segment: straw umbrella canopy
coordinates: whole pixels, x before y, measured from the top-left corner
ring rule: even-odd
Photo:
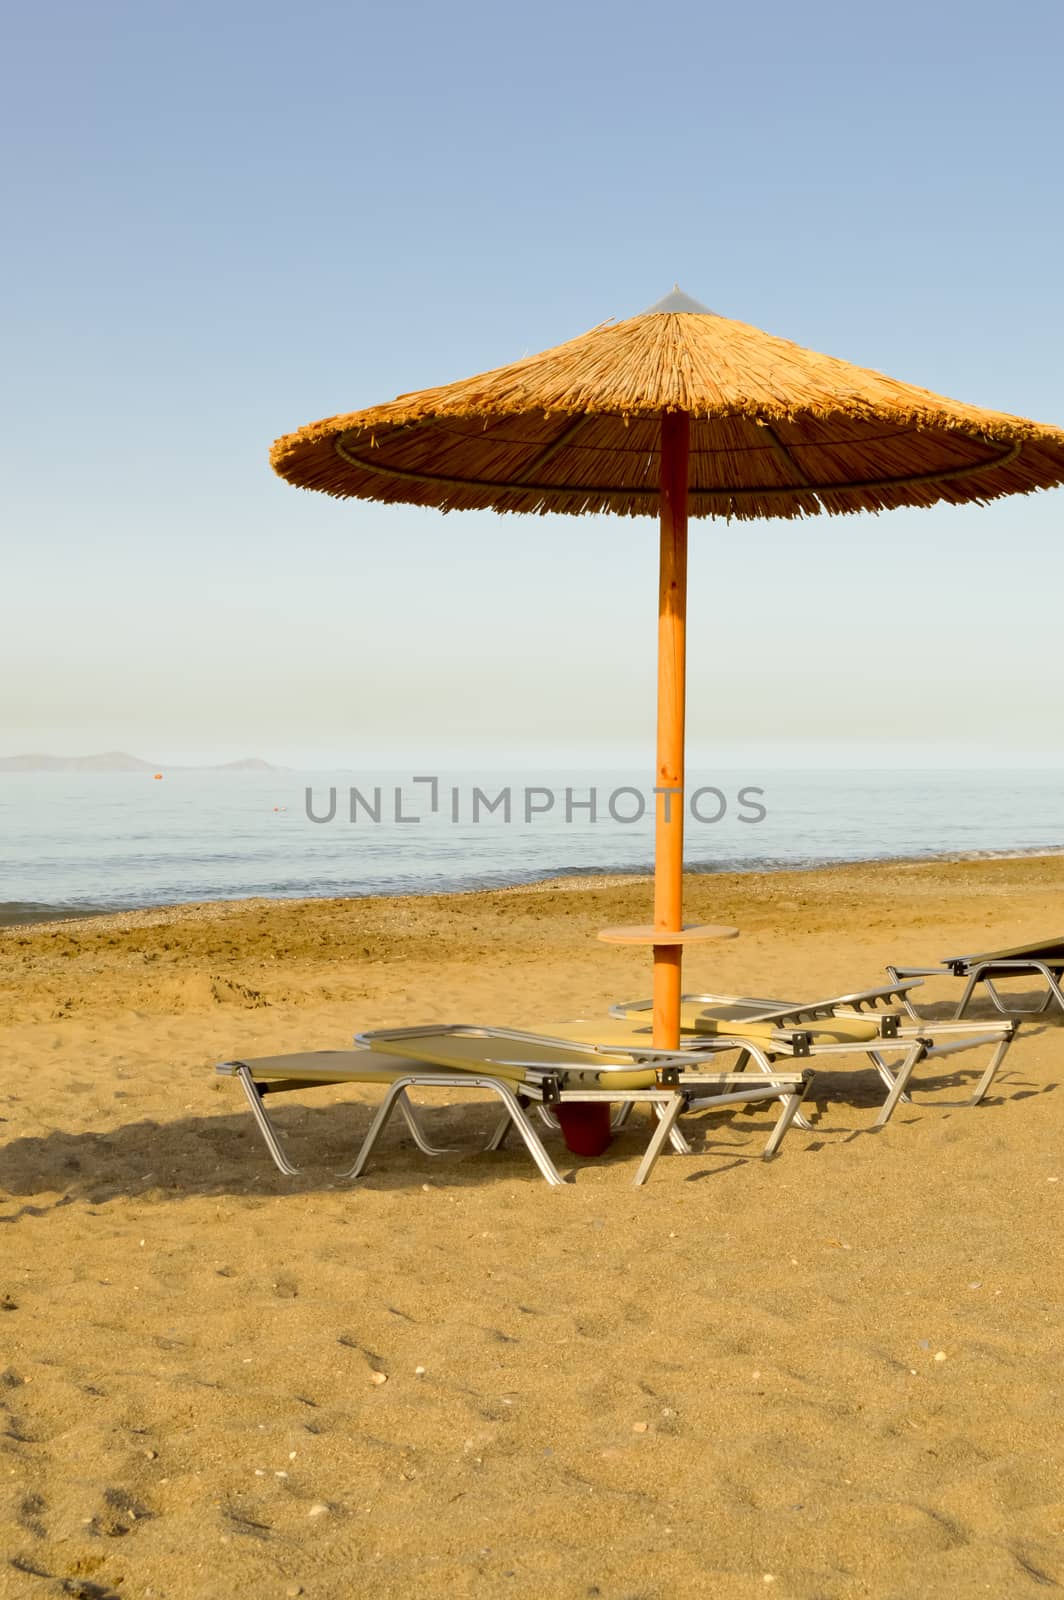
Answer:
[[[1064,484],[1064,430],[954,401],[717,315],[677,290],[636,318],[604,324],[558,347],[454,384],[411,393],[370,409],[324,419],[277,439],[270,455],[275,472],[295,485],[337,496],[456,510],[656,516],[660,523],[657,790],[656,833],[654,919],[645,929],[609,930],[606,937],[651,945],[654,953],[654,1044],[668,1050],[678,1046],[682,945],[735,930],[683,927],[682,885],[687,529],[689,516],[755,520],[987,501]]]

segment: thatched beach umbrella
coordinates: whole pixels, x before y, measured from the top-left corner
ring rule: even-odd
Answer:
[[[452,385],[400,396],[390,403],[314,423],[275,441],[271,459],[276,472],[293,484],[334,495],[457,510],[645,515],[660,517],[657,789],[678,791],[657,800],[654,923],[646,928],[607,931],[606,938],[652,945],[654,957],[654,1045],[667,1049],[678,1045],[682,944],[735,930],[682,927],[682,883],[687,517],[745,521],[991,500],[1064,483],[1064,431],[1013,416],[972,407],[821,354],[712,313],[677,290],[639,317],[599,327],[559,347]]]

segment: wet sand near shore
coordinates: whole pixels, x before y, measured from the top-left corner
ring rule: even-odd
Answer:
[[[283,1179],[271,1165],[235,1085],[212,1074],[225,1057],[347,1044],[354,1029],[435,1020],[537,1025],[647,993],[647,953],[597,944],[596,929],[647,918],[646,880],[565,879],[524,889],[426,898],[218,903],[5,929],[0,945],[0,1595],[187,1600],[442,1596],[674,1598],[1033,1595],[1064,1585],[1064,1470],[1061,1447],[1064,1028],[1042,1017],[1025,1029],[983,1107],[950,1108],[976,1078],[981,1057],[932,1065],[886,1130],[871,1132],[881,1086],[861,1067],[818,1075],[813,1132],[791,1131],[777,1161],[759,1161],[768,1115],[752,1109],[687,1119],[695,1154],[662,1157],[645,1191],[629,1187],[645,1141],[635,1126],[598,1162],[566,1162],[574,1181],[550,1191],[520,1148],[478,1152],[490,1107],[426,1097],[432,1129],[463,1152],[432,1162],[395,1126],[359,1184],[335,1180],[369,1122],[372,1092],[331,1090],[282,1099],[275,1113],[301,1174]],[[810,997],[884,980],[883,966],[1064,933],[1064,857],[1024,857],[689,878],[690,919],[735,923],[740,940],[698,948],[686,965],[686,987]],[[927,1007],[945,1017],[956,985],[927,987]]]

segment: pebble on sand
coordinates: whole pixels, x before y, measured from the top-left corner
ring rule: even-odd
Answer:
[[[376,1385],[382,1385],[388,1381],[387,1374],[378,1370],[373,1370],[370,1375],[370,1381]]]

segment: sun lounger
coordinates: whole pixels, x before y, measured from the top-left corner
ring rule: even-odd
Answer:
[[[899,1034],[897,1016],[885,1014],[875,1018],[826,1015],[821,1021],[799,1025],[767,1019],[713,1022],[683,1032],[680,1053],[654,1050],[651,1025],[613,1017],[541,1024],[538,1032],[477,1028],[423,1028],[359,1034],[355,1040],[374,1049],[402,1049],[407,1039],[417,1039],[424,1058],[445,1069],[470,1058],[482,1059],[482,1038],[490,1037],[494,1059],[506,1059],[504,1041],[515,1041],[522,1053],[538,1046],[554,1050],[562,1040],[568,1050],[590,1051],[595,1061],[607,1059],[606,1052],[627,1052],[648,1066],[654,1064],[660,1083],[684,1090],[691,1110],[703,1109],[713,1101],[699,1092],[707,1054],[737,1053],[739,1074],[752,1060],[763,1073],[776,1074],[782,1062],[853,1054],[855,1049],[870,1057],[889,1089],[876,1126],[888,1122],[915,1069],[935,1048],[922,1032]],[[1009,1025],[979,1030],[978,1038],[936,1048],[938,1055],[1012,1034]],[[573,1059],[568,1077],[577,1099],[581,1084],[593,1084],[591,1074],[581,1072]],[[796,1108],[794,1123],[807,1130],[811,1127]],[[651,1002],[635,1002],[632,1010],[647,1011]],[[620,1111],[618,1124],[626,1118],[630,1106]],[[788,1008],[805,1012],[817,1007]],[[625,1098],[638,1102],[638,1093]]]
[[[497,1029],[434,1026],[379,1031],[361,1036],[360,1048],[225,1061],[217,1066],[218,1073],[238,1079],[273,1161],[285,1176],[296,1173],[263,1102],[268,1095],[340,1084],[379,1085],[386,1091],[352,1166],[339,1176],[348,1180],[360,1176],[393,1113],[398,1109],[418,1147],[428,1156],[445,1153],[428,1141],[406,1092],[414,1087],[488,1093],[501,1102],[503,1112],[486,1148],[498,1149],[511,1129],[516,1129],[542,1176],[552,1185],[563,1182],[527,1111],[532,1104],[544,1110],[567,1101],[603,1101],[629,1109],[636,1103],[648,1103],[654,1111],[650,1139],[633,1182],[644,1184],[667,1142],[688,1150],[676,1121],[697,1095],[699,1106],[723,1107],[766,1100],[780,1100],[781,1110],[762,1154],[773,1156],[797,1113],[812,1077],[810,1070],[776,1071],[767,1057],[757,1061],[768,1077],[763,1084],[739,1073],[706,1072],[704,1056],[688,1060],[659,1054],[649,1066],[640,1052],[607,1050],[566,1040]],[[680,1065],[691,1075],[678,1082]]]
[[[681,1008],[681,1050],[686,1060],[709,1053],[736,1052],[739,1072],[752,1061],[762,1070],[777,1071],[779,1061],[849,1057],[856,1051],[870,1059],[889,1090],[876,1121],[878,1127],[889,1121],[899,1101],[905,1097],[914,1070],[929,1054],[929,1041],[921,1034],[904,1037],[880,1034],[880,1023],[842,1018],[794,1027],[762,1020],[709,1023],[698,1028],[685,1027]],[[653,1029],[635,1016],[627,1020],[611,1019],[571,1025],[566,1031],[579,1038],[597,1037],[610,1044],[638,1048],[650,1040]],[[650,1010],[650,1002],[630,1002],[633,1011]],[[799,1114],[795,1119],[798,1126],[808,1130],[811,1124]]]
[[[899,1101],[909,1100],[908,1085],[916,1066],[983,1046],[991,1048],[991,1056],[971,1096],[963,1104],[976,1105],[986,1096],[1017,1032],[1017,1023],[934,1023],[917,1018],[913,1027],[897,1011],[899,1004],[915,1019],[908,993],[920,983],[910,975],[907,980],[896,979],[889,985],[805,1003],[716,994],[686,995],[681,1002],[681,1048],[688,1052],[712,1046],[726,1032],[765,1041],[766,1030],[777,1038],[790,1035],[797,1054],[805,1054],[818,1061],[858,1053],[869,1061],[887,1088],[887,1096],[876,1120],[877,1127],[889,1121]],[[622,1003],[612,1008],[610,1016],[629,1028],[653,1009],[651,1000]],[[638,1048],[638,1036],[621,1032],[607,1036],[615,1043],[625,1040],[631,1048]],[[788,1053],[774,1048],[769,1053],[773,1062]],[[649,1022],[644,1025],[647,1038],[651,1032]]]
[[[1055,1003],[1064,1014],[1064,992],[1061,982],[1064,971],[1064,938],[1054,938],[1020,945],[1006,949],[944,959],[939,965],[912,967],[888,967],[887,971],[894,983],[913,978],[922,980],[928,977],[950,976],[968,980],[955,1012],[956,1019],[964,1015],[979,985],[983,985],[990,1000],[1002,1015],[1015,1017],[1036,1016],[1045,1012]],[[1046,989],[1035,1006],[1019,1007],[1012,996],[1003,996],[995,986],[994,979],[1037,975],[1045,981]],[[917,1021],[922,1020],[906,995],[902,1002],[911,1017]]]
[[[562,1074],[560,1092],[539,1104],[540,1117],[552,1123],[551,1105],[604,1099],[620,1106],[619,1126],[636,1103],[649,1102],[666,1124],[658,1129],[634,1182],[644,1182],[667,1136],[678,1150],[690,1150],[675,1122],[681,1110],[700,1110],[744,1103],[743,1073],[707,1072],[705,1055],[655,1051],[642,1037],[634,1050],[621,1038],[615,1043],[596,1036],[609,1030],[601,1020],[595,1024],[545,1023],[539,1032],[469,1025],[433,1025],[366,1032],[355,1036],[356,1043],[377,1051],[411,1054],[440,1069],[537,1070]],[[803,1085],[797,1087],[797,1076],[773,1067],[770,1056],[757,1044],[751,1046],[760,1069],[772,1079],[767,1094],[757,1094],[757,1100],[779,1098],[785,1103],[762,1154],[766,1159],[775,1154],[791,1121],[801,1121],[799,1107],[813,1076],[806,1068]],[[508,1130],[505,1115],[488,1145],[496,1148]]]

